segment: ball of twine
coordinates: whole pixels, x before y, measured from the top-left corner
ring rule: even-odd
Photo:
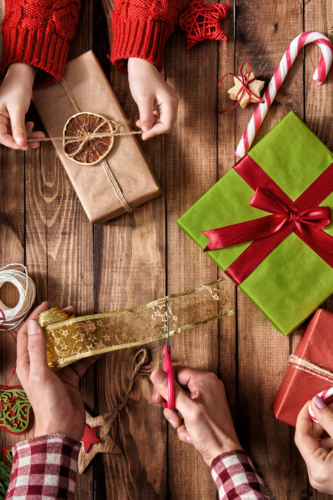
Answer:
[[[34,282],[29,276],[26,268],[23,264],[13,263],[15,264],[10,264],[0,269],[0,288],[6,283],[12,283],[17,289],[19,293],[19,300],[17,304],[14,308],[8,308],[0,299],[0,308],[5,312],[5,322],[3,326],[10,330],[14,329],[23,322],[35,300],[36,294],[36,288]],[[24,272],[13,269],[7,269],[15,266],[21,266],[24,270]],[[0,327],[1,332],[5,330]]]

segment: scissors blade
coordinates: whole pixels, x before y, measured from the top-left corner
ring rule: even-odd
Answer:
[[[167,301],[167,332],[166,345],[169,351],[169,304]]]

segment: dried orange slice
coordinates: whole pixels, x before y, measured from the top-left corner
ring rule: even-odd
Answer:
[[[86,140],[89,135],[95,133],[100,134],[112,132],[112,128],[111,124],[107,122],[105,118],[97,114],[82,112],[70,117],[65,125],[63,135],[63,150],[65,155],[74,162],[84,165],[92,165],[96,164],[105,158],[112,149],[114,141],[114,137],[110,136],[94,138]],[[77,138],[77,140],[69,143],[66,141]],[[86,142],[82,145],[85,140]]]

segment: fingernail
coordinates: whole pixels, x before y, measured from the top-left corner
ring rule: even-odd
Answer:
[[[25,137],[22,135],[18,135],[20,136],[17,136],[15,140],[18,145],[21,145],[25,143],[26,141],[25,142]]]
[[[188,437],[187,435],[186,440],[189,444],[192,444],[192,442],[189,436]]]
[[[39,333],[39,329],[40,329],[39,325],[36,321],[32,320],[29,320],[28,323],[28,335],[35,334]]]
[[[171,419],[168,420],[171,425],[175,428],[175,424],[176,425],[174,421]]]
[[[154,381],[157,386],[163,386],[167,379],[167,375],[164,371],[160,370],[158,371],[157,371],[155,376],[154,377]]]
[[[322,410],[322,409],[326,408],[326,404],[324,402],[319,396],[315,396],[314,401],[314,402],[317,407],[318,408]]]
[[[142,129],[143,131],[147,131],[150,130],[151,127],[144,125],[143,124]]]

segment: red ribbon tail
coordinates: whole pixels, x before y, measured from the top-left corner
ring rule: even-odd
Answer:
[[[225,248],[242,243],[249,242],[267,237],[281,230],[288,221],[287,217],[285,215],[275,214],[264,217],[216,229],[209,230],[203,232],[210,240],[204,251],[210,251]]]

